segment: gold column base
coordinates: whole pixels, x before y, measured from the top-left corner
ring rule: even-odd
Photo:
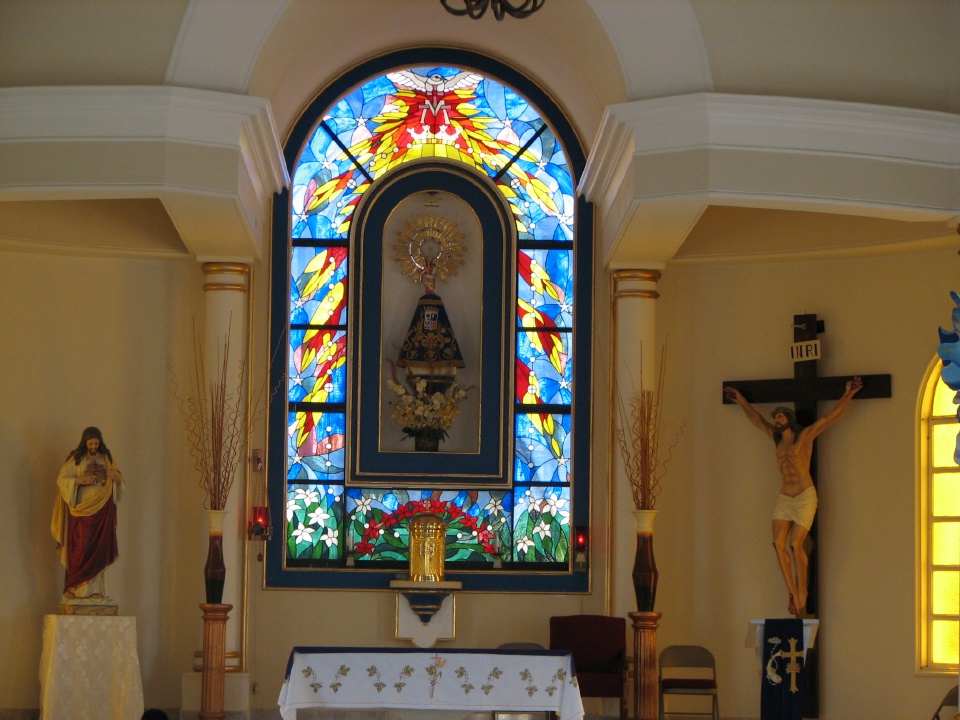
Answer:
[[[656,632],[662,612],[631,612],[627,614],[633,623],[634,639],[634,707],[636,720],[657,720],[659,715],[658,688],[658,662]]]
[[[201,708],[199,714],[200,720],[224,720],[226,636],[226,625],[232,605],[224,604],[201,604],[200,607],[203,612],[203,648],[201,678]]]

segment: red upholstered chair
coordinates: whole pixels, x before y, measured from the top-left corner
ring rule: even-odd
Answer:
[[[620,699],[620,719],[624,720],[627,716],[626,663],[626,622],[624,618],[601,615],[573,615],[550,617],[550,650],[571,650],[581,697],[616,697]]]
[[[711,710],[707,712],[675,711],[677,715],[685,718],[694,717],[709,717],[715,720],[720,720],[715,665],[715,659],[711,652],[704,647],[688,645],[675,645],[664,648],[659,657],[659,715],[661,720],[672,714],[665,711],[665,695],[693,695],[711,698]]]

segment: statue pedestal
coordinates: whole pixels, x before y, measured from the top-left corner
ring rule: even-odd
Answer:
[[[137,649],[136,618],[132,616],[45,615],[43,625],[43,646],[40,663],[40,704],[43,720],[74,720],[79,717],[94,717],[106,720],[129,720],[143,715],[143,693]]]
[[[57,615],[66,616],[118,616],[118,606],[114,604],[82,604],[62,603],[57,605]]]

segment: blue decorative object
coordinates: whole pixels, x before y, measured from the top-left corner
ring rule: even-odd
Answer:
[[[951,291],[951,297],[955,304],[952,314],[953,332],[939,328],[940,345],[938,347],[938,354],[943,363],[941,374],[944,383],[954,391],[960,391],[960,297],[956,292]],[[958,437],[954,457],[954,461],[960,466],[960,434]],[[954,398],[954,404],[960,404],[960,392]],[[958,419],[960,419],[960,409],[958,409]]]

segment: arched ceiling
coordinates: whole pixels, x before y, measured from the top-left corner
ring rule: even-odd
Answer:
[[[62,86],[177,87],[265,98],[281,140],[309,99],[347,67],[388,50],[423,45],[464,47],[486,53],[523,71],[546,87],[565,110],[589,152],[599,134],[608,106],[701,93],[815,99],[960,115],[960,4],[952,0],[826,0],[817,3],[789,0],[548,0],[537,14],[525,20],[453,17],[435,0],[137,0],[0,0],[0,88],[58,88]],[[845,222],[829,229],[831,214],[778,207],[756,208],[726,200],[722,211],[701,212],[688,230],[690,245],[677,250],[676,259],[766,256],[785,227],[809,229],[807,233],[791,233],[795,244],[819,235],[808,250],[818,250],[825,236],[846,247],[878,245],[888,248],[947,238],[953,228],[926,221],[885,227]],[[32,242],[24,225],[3,221],[17,215],[17,202],[38,202],[4,190],[4,171],[0,167],[0,240]],[[169,248],[170,225],[164,225],[164,238],[146,241],[134,234],[128,243]],[[182,202],[175,227],[204,212],[202,202],[186,211]],[[121,193],[94,196],[123,203],[146,199]],[[3,136],[3,110],[16,100],[0,94],[0,140]],[[71,204],[74,217],[99,217],[103,212],[81,213]],[[722,229],[724,241],[710,242]]]

